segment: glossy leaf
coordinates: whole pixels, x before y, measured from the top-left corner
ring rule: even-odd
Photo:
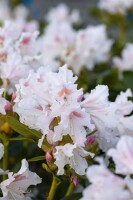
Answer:
[[[45,160],[45,156],[39,156],[32,158],[27,161],[29,162],[33,162],[42,161],[43,160],[44,161]]]
[[[30,129],[30,128],[20,122],[16,119],[10,116],[7,116],[7,121],[12,129],[16,132],[22,135],[26,138],[28,138],[32,139],[36,141],[41,138],[41,133],[38,132],[38,131]]]

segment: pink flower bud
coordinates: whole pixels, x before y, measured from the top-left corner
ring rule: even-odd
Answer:
[[[92,145],[96,140],[96,135],[90,135],[92,136],[88,136],[85,143],[87,145]]]
[[[6,113],[10,113],[12,110],[12,106],[10,102],[8,101],[7,100],[5,107],[5,111]]]
[[[14,101],[16,97],[16,93],[14,91],[12,94],[11,100]]]
[[[53,148],[50,149],[50,150],[46,152],[46,160],[50,163],[52,163],[54,161],[53,156]]]
[[[77,186],[79,182],[78,177],[74,176],[76,177],[72,177],[71,179],[75,187]]]

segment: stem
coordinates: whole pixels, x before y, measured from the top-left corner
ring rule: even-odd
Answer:
[[[121,23],[120,26],[119,34],[119,38],[118,43],[119,43],[119,47],[123,47],[125,43],[126,39],[126,27],[124,23]]]
[[[47,200],[53,200],[55,195],[56,189],[58,185],[59,181],[56,176],[53,175],[53,179],[52,183],[49,194]]]
[[[8,148],[9,142],[5,139],[3,140],[4,150],[3,163],[3,169],[5,172],[8,168]],[[3,176],[3,182],[7,177],[7,176],[5,173]]]
[[[71,182],[68,188],[66,195],[66,197],[72,194],[73,191],[75,186],[73,186],[75,185]]]
[[[7,78],[4,86],[4,96],[3,94],[4,98],[6,98],[7,89],[9,82],[9,80]]]

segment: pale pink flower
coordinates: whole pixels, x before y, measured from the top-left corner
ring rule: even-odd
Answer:
[[[21,168],[18,173],[12,174],[14,173],[9,173],[8,175],[8,179],[4,181],[0,184],[0,188],[1,188],[3,194],[3,198],[2,199],[14,200],[15,199],[21,200],[25,200],[25,195],[27,192],[28,187],[31,185],[36,185],[42,182],[40,177],[35,173],[31,172],[29,169],[28,162],[24,159],[23,158]]]
[[[64,59],[69,66],[71,66],[75,73],[78,74],[82,68],[83,67],[85,66],[87,69],[92,70],[96,64],[102,63],[107,61],[109,57],[110,51],[112,44],[112,40],[111,40],[107,38],[106,27],[103,25],[99,25],[97,26],[90,26],[83,30],[81,30],[77,33],[74,45],[72,46],[70,50],[68,48],[68,53],[66,50],[66,55]],[[102,50],[101,48],[102,45]]]
[[[84,148],[79,147],[75,144],[73,145],[69,143],[68,143],[63,146],[56,146],[56,152],[54,154],[54,158],[56,159],[55,163],[58,167],[58,171],[57,174],[59,175],[63,175],[64,173],[64,169],[65,165],[69,164],[71,168],[75,170],[76,173],[80,175],[84,175],[86,170],[88,166],[86,159],[83,157],[90,155],[92,157],[95,155],[93,154],[88,152],[83,149]],[[81,164],[82,162],[82,166]]]
[[[98,159],[98,160],[100,163],[100,165],[94,165],[88,168],[87,172],[87,176],[89,180],[91,183],[83,192],[83,197],[80,199],[85,200],[108,200],[130,200],[131,197],[129,192],[125,189],[126,184],[125,184],[124,180],[110,172],[105,165],[102,159]]]
[[[114,66],[118,68],[120,71],[121,72],[128,70],[129,70],[133,71],[133,45],[132,43],[128,43],[128,45],[127,43],[124,49],[123,49],[121,58],[117,57],[114,57],[113,62],[114,62]]]
[[[109,155],[107,156],[111,156],[114,161],[116,165],[116,173],[125,174],[123,175],[128,175],[133,174],[133,150],[132,146],[133,142],[133,138],[129,136],[122,136],[119,141],[116,147],[116,149],[110,149],[107,154]]]
[[[68,23],[61,23],[60,25],[57,23],[51,23],[46,29],[42,38],[42,47],[43,63],[46,64],[46,65],[51,63],[56,60],[63,60],[64,55],[67,50],[67,49],[71,49],[71,48],[74,44],[76,33]]]
[[[127,10],[133,7],[133,0],[100,0],[98,7],[102,10],[104,10],[112,14],[116,14],[118,13],[125,14]]]
[[[19,54],[15,53],[13,53],[13,52],[9,54],[6,62],[0,63],[0,67],[1,77],[4,85],[5,85],[7,80],[9,84],[9,85],[8,89],[13,88],[14,88],[15,84],[17,84],[21,78],[23,78],[27,76],[30,69],[29,66],[28,66],[23,63],[21,58]]]
[[[81,21],[80,16],[79,10],[75,9],[71,11],[73,12],[70,12],[69,8],[63,3],[60,4],[56,7],[51,9],[48,13],[46,17],[47,22],[52,23],[56,22],[59,23],[66,22],[71,24],[74,23],[79,23]]]

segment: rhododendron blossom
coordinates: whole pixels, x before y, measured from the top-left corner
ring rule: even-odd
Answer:
[[[80,145],[84,146],[84,142],[86,141],[86,137],[87,133],[85,127],[87,127],[93,131],[95,126],[91,124],[89,114],[85,110],[80,108],[80,102],[78,101],[79,97],[83,95],[82,90],[77,90],[77,86],[75,82],[77,78],[73,76],[72,72],[70,71],[65,66],[62,68],[60,68],[59,73],[55,73],[47,72],[43,75],[38,73],[34,74],[35,78],[33,80],[33,76],[29,76],[29,78],[20,83],[17,87],[18,89],[16,95],[15,103],[14,107],[14,111],[18,113],[20,117],[21,122],[26,124],[33,128],[42,130],[42,133],[46,135],[50,129],[50,125],[55,118],[60,118],[58,124],[53,126],[54,133],[53,137],[53,141],[56,142],[62,140],[63,135],[70,135],[72,140]],[[28,95],[30,94],[34,97],[32,98]],[[37,89],[38,87],[43,88],[38,90]],[[36,121],[32,121],[32,116],[33,114],[33,120]],[[43,90],[43,96],[41,95]],[[50,81],[52,78],[53,82]],[[30,120],[28,119],[30,115]],[[79,137],[81,138],[79,141]]]
[[[79,23],[81,20],[79,10],[76,9],[72,10],[71,14],[69,10],[69,9],[66,4],[62,3],[60,4],[56,7],[50,10],[46,17],[47,22],[52,23],[58,22],[56,23],[66,22],[71,24],[72,23]]]
[[[60,25],[57,23],[53,23],[49,25],[44,32],[43,36],[42,37],[42,51],[43,55],[42,59],[43,59],[45,64],[47,64],[51,63],[56,60],[63,61],[65,52],[73,47],[75,39],[76,33],[70,25],[71,24],[65,23],[61,23]]]
[[[99,8],[102,10],[104,10],[110,13],[115,14],[119,13],[124,14],[126,13],[124,12],[128,11],[126,10],[132,8],[133,6],[133,0],[100,0],[99,4]]]
[[[63,175],[64,173],[64,169],[65,165],[69,164],[71,168],[73,168],[77,174],[82,175],[86,174],[85,173],[86,168],[87,170],[88,165],[85,158],[84,157],[89,155],[93,157],[95,155],[91,153],[89,153],[82,148],[77,146],[76,144],[74,145],[67,143],[69,144],[67,144],[63,146],[56,146],[56,152],[54,154],[54,158],[56,159],[55,163],[58,167],[58,171],[57,174],[59,175]],[[82,166],[81,164],[82,162]]]
[[[82,200],[108,200],[106,199],[110,200],[114,199],[115,200],[129,200],[131,199],[131,195],[129,191],[125,189],[126,185],[124,181],[124,180],[110,172],[107,168],[103,162],[104,161],[100,159],[100,165],[94,165],[88,168],[87,172],[87,176],[91,183],[83,192],[83,196]]]
[[[133,50],[132,37],[131,33],[133,0],[99,0],[98,8],[92,10],[92,14],[103,24],[98,25],[96,19],[92,25],[87,25],[87,20],[91,20],[91,18],[81,19],[79,10],[70,8],[63,3],[53,7],[43,18],[37,9],[47,2],[22,1],[22,5],[18,1],[0,0],[0,181],[0,200],[36,200],[40,199],[55,200],[67,199],[84,200],[129,200],[133,199],[133,90]],[[87,1],[85,6],[82,1],[83,13],[91,1]],[[30,171],[28,163],[31,163],[31,169],[36,169],[39,176],[34,172]],[[32,187],[42,182],[41,176],[44,180],[43,185],[38,186],[32,190]],[[19,164],[22,159],[21,169],[18,171]],[[30,14],[28,7],[33,11]],[[76,2],[78,7],[81,2]],[[53,1],[52,6],[57,4]],[[70,2],[71,7],[74,2]],[[32,16],[38,20],[32,19]]]
[[[116,57],[114,57],[113,61],[115,66],[118,67],[119,71],[120,69],[120,72],[124,71],[129,70],[133,71],[133,44],[131,43],[127,44],[126,45],[122,52],[122,58]]]
[[[28,191],[27,190],[30,185],[36,185],[40,183],[41,183],[41,179],[37,174],[30,171],[28,167],[28,162],[24,159],[23,158],[21,168],[18,173],[14,174],[12,172],[8,174],[8,179],[7,179],[0,184],[0,188],[1,188],[3,194],[3,198],[0,198],[1,199],[5,199],[9,200],[20,199],[25,200],[25,195]]]
[[[132,150],[133,138],[129,136],[122,136],[120,140],[117,145],[116,149],[111,149],[108,151],[108,155],[112,157],[116,165],[116,173],[124,174],[126,175],[133,174],[133,166],[132,168],[133,164],[132,165],[133,161],[133,154]]]
[[[93,69],[95,64],[106,62],[109,57],[110,50],[112,45],[113,41],[107,38],[106,27],[103,25],[100,25],[96,26],[92,26],[85,28],[87,29],[81,30],[79,31],[76,36],[75,42],[72,48],[66,52],[66,55],[64,59],[65,59],[66,63],[72,67],[75,73],[79,73],[83,66],[84,66],[88,69]],[[101,48],[102,45],[102,50]]]

